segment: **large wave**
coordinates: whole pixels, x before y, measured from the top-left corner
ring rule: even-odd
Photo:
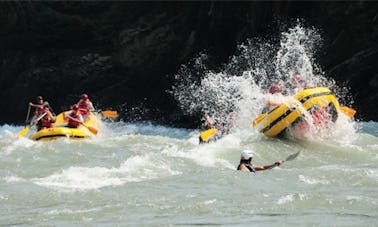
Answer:
[[[324,86],[330,88],[341,101],[347,100],[348,89],[337,85],[333,79],[326,76],[320,65],[316,61],[315,56],[321,48],[322,38],[319,31],[314,28],[306,28],[299,23],[281,34],[279,41],[268,41],[260,38],[250,39],[238,46],[236,52],[227,63],[215,69],[210,67],[209,56],[203,53],[191,63],[182,67],[176,75],[176,83],[172,89],[172,93],[184,112],[189,115],[200,114],[204,116],[208,115],[219,122],[226,122],[230,117],[230,113],[237,113],[237,124],[239,128],[251,127],[250,122],[261,113],[264,106],[263,99],[267,89],[273,84],[280,84],[284,94],[290,96],[296,93],[294,75],[300,75],[303,81],[314,87]]]

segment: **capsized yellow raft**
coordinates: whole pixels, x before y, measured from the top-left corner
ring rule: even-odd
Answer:
[[[99,122],[99,118],[95,114],[91,113],[89,118],[84,122],[85,126],[81,125],[77,128],[73,128],[65,127],[63,126],[68,122],[64,118],[64,114],[69,114],[70,111],[65,112],[61,112],[56,118],[54,125],[58,126],[56,127],[43,129],[32,134],[29,138],[33,140],[42,141],[46,141],[53,140],[61,138],[68,138],[77,140],[83,139],[94,136],[92,132],[88,130],[87,126],[88,127],[98,128]]]
[[[344,113],[351,118],[356,113],[353,109],[346,107],[340,107],[339,103],[338,101],[329,88],[323,87],[317,87],[303,90],[294,95],[292,102],[282,104],[269,112],[259,115],[253,122],[253,126],[265,135],[271,137],[279,136],[280,134],[284,133],[287,128],[299,122],[305,111],[313,115],[319,110],[323,110],[328,114],[330,119],[334,122],[337,120],[339,111]]]

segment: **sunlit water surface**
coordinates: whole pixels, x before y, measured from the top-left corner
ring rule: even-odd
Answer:
[[[247,225],[251,223],[271,225],[352,225],[374,226],[378,220],[378,201],[377,197],[378,179],[378,153],[377,122],[367,122],[355,124],[356,131],[349,134],[349,139],[321,141],[267,138],[252,130],[248,132],[241,130],[230,134],[214,143],[198,145],[198,130],[172,128],[146,123],[130,124],[119,122],[105,124],[98,137],[89,140],[75,141],[65,139],[48,142],[35,142],[25,138],[15,139],[18,131],[23,128],[4,125],[0,129],[0,225],[48,225],[67,226],[104,225],[109,226],[138,224],[153,225]],[[302,151],[297,158],[277,168],[255,174],[236,171],[241,149],[252,149],[255,153],[254,164],[270,164],[279,159],[283,159],[297,151]]]

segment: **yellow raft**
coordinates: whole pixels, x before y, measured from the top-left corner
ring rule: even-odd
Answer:
[[[269,112],[259,115],[253,122],[253,126],[265,135],[271,137],[279,136],[281,134],[289,127],[301,121],[305,110],[311,114],[320,109],[325,109],[333,122],[336,120],[340,111],[344,112],[350,110],[347,114],[352,117],[355,112],[354,110],[346,107],[340,107],[339,103],[329,88],[323,87],[317,87],[303,90],[294,95],[292,102],[282,104]]]
[[[87,127],[81,125],[77,128],[70,128],[58,125],[64,125],[68,122],[64,118],[64,114],[67,114],[71,111],[66,111],[68,112],[63,112],[59,114],[56,118],[55,125],[59,127],[47,128],[43,129],[32,134],[29,138],[33,140],[40,141],[48,141],[57,139],[62,138],[68,138],[78,140],[88,138],[94,135],[87,128],[97,128],[99,123],[99,118],[95,114],[91,113],[89,118],[84,122]]]

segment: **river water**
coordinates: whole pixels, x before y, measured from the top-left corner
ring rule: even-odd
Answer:
[[[172,128],[145,122],[131,124],[118,122],[103,124],[98,137],[89,140],[75,141],[65,139],[48,142],[36,142],[23,138],[15,139],[18,131],[23,128],[5,125],[0,127],[0,225],[41,226],[72,226],[185,225],[237,225],[242,226],[262,224],[268,226],[286,225],[349,226],[375,226],[378,221],[378,200],[377,196],[378,180],[378,124],[374,122],[353,123],[354,130],[341,140],[321,141],[267,138],[255,131],[237,130],[214,143],[198,145],[199,130]],[[298,157],[277,168],[253,174],[236,170],[242,148],[255,151],[254,164],[270,164],[301,150]]]

